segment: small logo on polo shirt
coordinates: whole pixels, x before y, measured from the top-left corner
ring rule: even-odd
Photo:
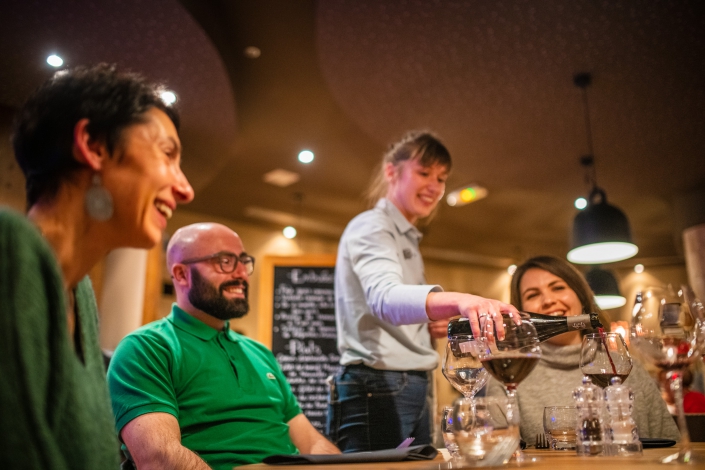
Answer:
[[[266,375],[267,378],[271,380],[276,380],[276,378],[274,374],[270,372],[267,372]]]
[[[410,249],[406,248],[404,250],[403,248],[403,253],[404,259],[411,259],[412,257],[412,253]]]

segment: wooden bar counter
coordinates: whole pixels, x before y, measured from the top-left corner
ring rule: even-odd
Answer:
[[[491,468],[506,468],[510,469],[523,468],[530,470],[579,470],[583,469],[616,470],[665,470],[675,466],[661,464],[656,460],[677,452],[678,448],[674,446],[669,448],[645,449],[641,457],[578,457],[574,451],[557,451],[528,449],[524,451],[527,457],[539,457],[540,461],[520,466],[511,463],[505,466]],[[236,467],[249,470],[283,468],[289,468],[293,470],[408,470],[442,470],[447,468],[440,454],[433,461],[387,462],[360,464],[274,466],[259,464]],[[698,462],[694,465],[674,465],[678,468],[691,469],[705,469],[705,443],[692,443],[693,456]],[[471,467],[458,467],[452,466],[453,470]]]

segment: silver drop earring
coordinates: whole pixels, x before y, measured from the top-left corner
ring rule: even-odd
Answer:
[[[86,211],[90,217],[98,221],[105,221],[111,218],[113,214],[113,202],[111,194],[106,188],[102,186],[100,175],[95,173],[92,179],[92,185],[86,192],[84,201]]]

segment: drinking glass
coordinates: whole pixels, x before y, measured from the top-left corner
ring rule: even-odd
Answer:
[[[452,460],[458,460],[459,458],[458,446],[455,437],[453,427],[453,406],[445,406],[443,410],[441,425],[441,430],[444,443],[446,449],[450,455]]]
[[[459,452],[462,458],[463,466],[478,467],[499,466],[507,463],[520,442],[518,423],[511,420],[508,399],[483,397],[481,398],[460,398],[455,401],[453,409],[453,429]]]
[[[486,383],[488,379],[488,373],[483,367],[478,356],[478,347],[477,342],[470,337],[455,337],[448,340],[442,365],[442,373],[452,386],[462,394],[466,398],[472,398]]]
[[[692,463],[691,446],[683,409],[682,376],[684,370],[690,364],[702,356],[705,345],[705,309],[689,287],[684,285],[677,287],[670,285],[645,288],[637,293],[632,313],[631,344],[643,359],[667,372],[670,387],[673,392],[681,435],[679,452],[662,459],[661,463]]]
[[[495,339],[493,324],[487,322],[488,329],[483,332],[484,336],[477,340],[478,346],[478,355],[484,368],[494,377],[504,384],[508,400],[508,418],[518,427],[520,423],[519,411],[516,399],[516,389],[519,383],[526,378],[536,366],[541,356],[539,341],[535,327],[528,321],[523,321],[519,326],[507,317],[503,317],[505,337],[502,341]],[[517,463],[524,463],[527,459],[518,447],[515,456]]]
[[[602,388],[607,387],[613,377],[619,377],[623,384],[632,369],[632,358],[621,335],[617,333],[590,333],[583,337],[580,359],[580,366],[583,374],[589,376],[594,384]]]
[[[576,406],[552,406],[544,408],[543,422],[544,432],[548,440],[552,450],[576,450],[576,436],[577,420],[578,415]]]

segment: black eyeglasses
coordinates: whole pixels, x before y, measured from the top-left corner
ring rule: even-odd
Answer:
[[[214,254],[202,257],[183,260],[179,263],[184,264],[190,264],[207,261],[217,260],[221,268],[224,273],[232,273],[237,267],[238,263],[242,263],[244,266],[247,274],[250,275],[254,272],[255,258],[245,253],[240,254],[239,256],[230,252],[220,252]]]

